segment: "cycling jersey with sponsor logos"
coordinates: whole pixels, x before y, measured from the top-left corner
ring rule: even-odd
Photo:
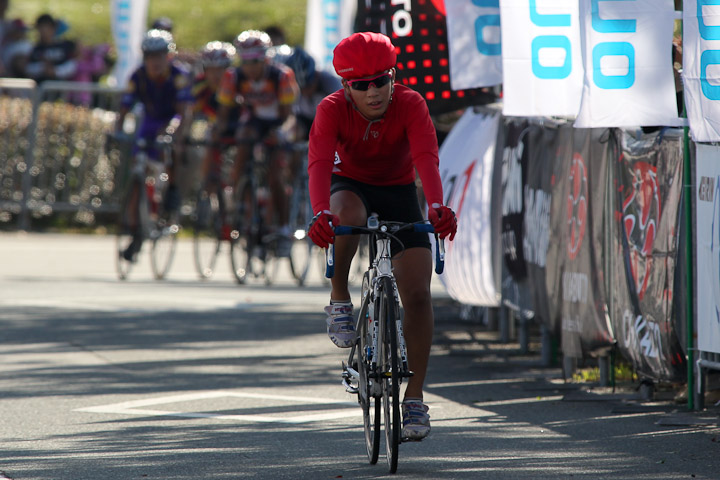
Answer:
[[[153,81],[149,79],[144,66],[139,67],[131,76],[126,92],[122,97],[122,106],[130,108],[138,102],[143,103],[146,120],[151,121],[168,121],[178,113],[177,104],[193,101],[190,78],[186,70],[172,63],[168,74],[158,81]]]
[[[247,78],[241,67],[234,68],[225,72],[218,96],[219,103],[228,106],[236,105],[238,97],[242,97],[243,103],[251,107],[254,116],[263,120],[273,121],[281,119],[280,106],[292,105],[296,100],[298,93],[298,88],[292,70],[284,65],[272,64],[266,64],[263,77],[259,81],[254,81]]]
[[[442,204],[442,185],[439,173],[438,143],[435,130],[423,97],[412,89],[395,84],[392,99],[384,116],[380,120],[369,121],[358,112],[342,90],[329,95],[320,104],[310,133],[308,165],[311,201],[315,213],[329,209],[331,174],[348,177],[370,185],[403,185],[415,182],[415,168],[419,174],[428,204]]]

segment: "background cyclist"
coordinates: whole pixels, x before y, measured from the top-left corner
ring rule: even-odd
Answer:
[[[396,52],[389,38],[382,34],[362,32],[354,34],[340,42],[334,50],[333,66],[342,80],[343,89],[325,98],[319,105],[309,140],[309,185],[314,217],[309,229],[309,236],[321,248],[335,242],[335,274],[333,278],[329,306],[325,307],[328,336],[338,347],[350,347],[355,336],[350,293],[348,287],[348,271],[358,244],[357,236],[334,237],[332,225],[365,225],[369,212],[377,212],[381,220],[415,222],[423,219],[416,194],[415,169],[419,172],[429,207],[429,219],[441,237],[453,238],[457,227],[454,211],[442,204],[442,185],[438,169],[439,161],[436,134],[425,102],[420,94],[400,84],[394,85]],[[394,271],[404,310],[404,325],[410,369],[415,373],[408,382],[403,403],[403,439],[422,440],[430,431],[428,408],[423,402],[423,388],[432,341],[434,320],[430,292],[432,261],[428,234],[402,231],[398,236],[405,246],[404,252],[394,260]],[[398,245],[394,241],[393,253],[397,253]]]
[[[208,128],[212,129],[217,121],[219,107],[218,94],[224,73],[234,62],[236,55],[236,49],[232,44],[218,41],[213,41],[206,44],[202,51],[200,56],[202,71],[195,79],[193,87],[194,107],[194,118],[204,118],[208,123]],[[205,157],[202,170],[202,179],[206,186],[216,185],[220,181],[221,167],[221,149],[223,145],[229,146],[234,137],[240,109],[236,106],[230,109],[225,130],[220,133],[220,144],[210,146]]]
[[[292,141],[291,134],[293,126],[292,107],[298,95],[298,87],[291,68],[271,62],[268,56],[268,50],[272,45],[269,36],[263,31],[249,30],[241,33],[234,42],[240,61],[240,66],[225,72],[218,98],[221,105],[213,139],[218,140],[221,134],[227,127],[230,110],[239,103],[243,108],[237,133],[238,142],[238,156],[233,180],[238,181],[251,152],[251,142],[261,141],[272,147],[282,146]],[[272,207],[271,211],[280,227],[277,232],[280,236],[277,255],[288,256],[291,247],[290,230],[288,223],[288,201],[286,191],[287,179],[287,152],[280,148],[271,148],[268,171]]]
[[[149,147],[147,151],[151,160],[159,161],[159,153],[155,145],[156,137],[162,133],[174,134],[173,151],[174,159],[180,158],[192,111],[191,81],[188,72],[176,65],[172,60],[176,48],[172,35],[166,31],[151,28],[142,40],[143,64],[131,75],[126,93],[122,97],[121,106],[116,126],[116,130],[122,134],[125,117],[138,102],[143,107],[142,120],[136,131],[137,138],[144,140]],[[123,254],[125,259],[132,261],[140,250],[143,239],[139,227],[137,218],[133,218],[137,199],[136,194],[129,203],[128,219],[131,225],[127,225],[134,233],[133,240]],[[173,211],[179,206],[180,198],[173,169],[174,160],[169,168],[169,184],[164,201],[166,210]],[[139,150],[135,147],[134,154]]]
[[[296,140],[301,141],[308,141],[310,128],[315,117],[317,107],[325,97],[341,89],[342,85],[338,77],[325,70],[317,70],[314,58],[300,46],[293,48],[289,56],[285,56],[281,61],[292,69],[300,90],[300,95],[293,109],[296,119],[297,126],[296,131]]]

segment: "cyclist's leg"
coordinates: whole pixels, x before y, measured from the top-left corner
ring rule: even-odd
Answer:
[[[359,236],[355,235],[337,236],[334,245],[335,261],[334,274],[331,280],[331,301],[349,301],[350,295],[348,284],[348,277],[351,264],[359,243]],[[360,195],[356,192],[349,189],[339,189],[332,193],[330,201],[330,210],[338,216],[342,225],[365,225],[367,218],[367,209]]]
[[[433,335],[434,321],[430,290],[432,271],[432,255],[429,249],[423,247],[407,248],[400,257],[393,261],[394,272],[404,310],[403,330],[406,339],[409,368],[415,374],[409,379],[405,394],[406,398],[423,399],[423,385],[425,380]]]
[[[236,136],[237,142],[237,153],[232,174],[232,184],[236,186],[238,182],[242,177],[244,175],[246,162],[248,161],[252,148],[252,142],[258,138],[257,131],[251,123],[246,123],[239,126]]]

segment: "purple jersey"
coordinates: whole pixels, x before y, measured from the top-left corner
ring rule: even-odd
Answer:
[[[171,63],[169,75],[162,82],[154,82],[149,79],[144,66],[139,67],[131,76],[127,90],[122,99],[122,105],[130,109],[135,103],[139,102],[143,104],[145,112],[145,121],[168,122],[177,112],[177,104],[193,101],[190,77],[185,70]]]

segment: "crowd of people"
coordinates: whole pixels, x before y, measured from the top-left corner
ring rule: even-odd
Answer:
[[[7,19],[9,0],[0,0],[0,77],[29,78],[39,83],[48,80],[83,81],[97,82],[107,75],[111,66],[110,52],[111,48],[108,44],[85,46],[67,38],[70,27],[68,23],[47,13],[43,13],[36,18],[34,24],[29,25],[21,18]],[[30,38],[33,28],[36,34],[34,43]]]

